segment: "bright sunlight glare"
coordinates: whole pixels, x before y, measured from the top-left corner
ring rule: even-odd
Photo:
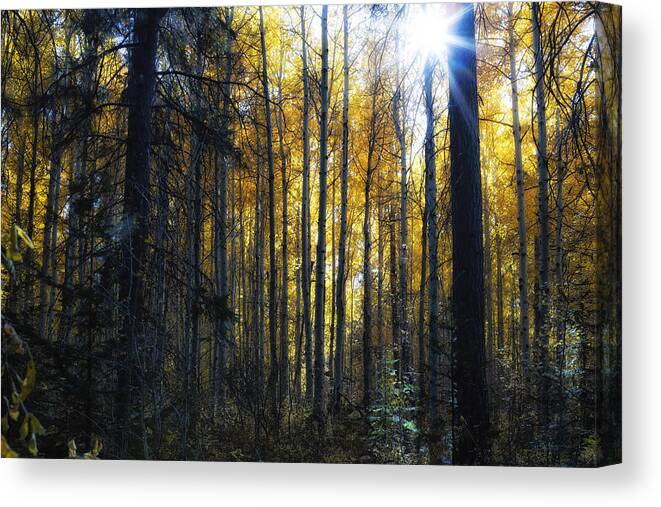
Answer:
[[[444,5],[411,5],[411,9],[406,23],[407,41],[410,45],[410,50],[415,53],[424,56],[430,53],[439,55],[445,52],[449,36],[446,10]]]
[[[431,54],[439,56],[446,52],[448,46],[457,43],[451,32],[453,24],[462,12],[451,14],[445,4],[435,4],[419,5],[411,4],[405,25],[406,38],[409,52],[414,56],[425,56]]]

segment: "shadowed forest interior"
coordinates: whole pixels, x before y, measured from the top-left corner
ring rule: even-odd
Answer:
[[[618,5],[571,3],[397,4],[318,6],[2,11],[2,456],[65,458],[574,466],[597,466],[621,461],[621,10]]]

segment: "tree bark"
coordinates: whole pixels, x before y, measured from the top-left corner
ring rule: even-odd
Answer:
[[[399,315],[397,332],[399,345],[401,350],[400,356],[402,377],[406,382],[410,382],[412,373],[411,362],[411,341],[409,333],[408,298],[408,225],[407,221],[408,207],[408,167],[406,147],[406,135],[405,120],[402,77],[400,73],[399,64],[401,55],[399,35],[397,40],[397,88],[393,102],[393,116],[395,132],[399,145],[399,162],[400,166],[399,173],[400,198],[399,207],[400,240],[399,265]]]
[[[313,396],[313,363],[311,312],[311,253],[310,220],[310,147],[309,124],[310,94],[309,87],[305,14],[305,8],[302,4],[300,8],[301,22],[302,57],[303,105],[303,154],[302,183],[302,214],[301,219],[302,233],[302,287],[303,309],[303,326],[305,349],[306,391],[306,400],[311,403]]]
[[[349,150],[349,70],[348,48],[349,34],[348,5],[343,5],[343,82],[342,139],[341,186],[341,197],[340,226],[338,256],[338,265],[336,283],[336,346],[335,350],[332,401],[332,411],[339,412],[344,370],[345,319],[346,312],[345,291],[346,269],[347,225]]]
[[[128,107],[128,120],[124,196],[122,219],[125,236],[122,243],[119,298],[126,306],[120,329],[119,339],[123,349],[117,361],[121,365],[118,378],[117,405],[120,426],[119,441],[119,457],[126,456],[131,435],[130,422],[132,388],[139,368],[135,352],[144,330],[144,314],[143,309],[145,268],[144,264],[146,238],[148,234],[150,154],[151,132],[151,111],[156,81],[155,62],[158,43],[158,29],[159,21],[165,13],[165,9],[137,9],[135,15],[133,34],[133,47],[130,53],[130,66],[126,97]]]
[[[322,64],[320,90],[320,164],[318,229],[315,282],[314,371],[314,387],[313,416],[321,433],[325,423],[325,411],[324,400],[325,378],[324,364],[325,360],[324,341],[325,285],[325,255],[327,182],[328,144],[328,6],[323,4],[321,18],[321,60]]]
[[[428,311],[429,315],[428,325],[429,343],[428,365],[429,369],[429,394],[430,464],[440,464],[442,459],[440,440],[442,436],[442,423],[440,411],[440,399],[439,395],[440,383],[439,361],[440,351],[439,288],[437,218],[437,198],[435,128],[433,94],[433,74],[437,63],[434,56],[429,55],[426,61],[424,71],[424,96],[426,120],[426,130],[424,146],[425,150],[425,200],[424,219],[426,223],[429,265]]]
[[[516,57],[516,48],[514,38],[514,27],[515,21],[513,17],[511,4],[508,4],[508,28],[510,73],[513,131],[515,154],[515,173],[517,197],[517,213],[519,248],[518,257],[519,320],[519,344],[521,351],[521,360],[525,368],[528,361],[529,337],[528,283],[528,259],[525,199],[525,193],[521,140],[521,133],[519,115]]]
[[[273,153],[271,107],[268,79],[267,60],[264,23],[263,9],[260,5],[259,9],[260,19],[260,32],[262,67],[262,81],[264,97],[267,151],[269,223],[269,335],[270,357],[270,368],[268,386],[270,404],[272,413],[275,414],[277,409],[277,386],[278,368],[277,345],[277,318],[276,314],[277,302],[277,263],[275,251],[275,183]]]
[[[549,326],[549,226],[548,193],[549,182],[548,171],[545,83],[544,58],[541,37],[541,14],[539,4],[532,2],[532,23],[534,58],[535,94],[537,121],[537,167],[539,187],[538,192],[539,246],[539,283],[538,318],[539,335],[537,345],[539,353],[539,362],[537,366],[539,377],[539,415],[542,428],[546,426],[548,418],[548,386],[547,373]]]
[[[453,243],[452,250],[452,312],[454,333],[453,346],[453,377],[456,405],[454,415],[456,430],[452,461],[456,464],[483,464],[489,461],[489,421],[484,338],[484,300],[482,208],[475,42],[474,9],[471,5],[466,7],[454,26],[453,34],[465,43],[461,45],[451,45],[448,51],[448,68],[450,85],[448,111],[450,131],[450,175]]]

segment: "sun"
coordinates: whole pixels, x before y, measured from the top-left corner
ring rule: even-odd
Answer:
[[[449,38],[449,25],[445,10],[442,5],[418,5],[412,4],[405,23],[405,31],[406,41],[410,51],[415,54],[425,56],[429,54],[443,54],[446,50]]]
[[[404,34],[406,38],[407,53],[411,56],[421,56],[434,55],[439,56],[445,53],[450,45],[461,45],[461,41],[452,34],[454,24],[464,11],[460,9],[455,12],[448,8],[446,4],[411,4],[404,25]]]

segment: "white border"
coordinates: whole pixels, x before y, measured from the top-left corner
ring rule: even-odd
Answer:
[[[659,274],[661,243],[660,182],[661,113],[659,109],[661,1],[623,0],[624,90],[623,102],[624,136],[624,465],[600,469],[534,469],[318,465],[235,464],[217,463],[1,460],[0,465],[0,495],[5,505],[66,506],[76,505],[162,507],[196,505],[340,506],[362,505],[421,507],[429,505],[504,507],[527,506],[608,506],[657,505],[661,496],[661,411],[659,407],[661,383],[661,280]],[[0,0],[1,8],[92,7],[83,1]],[[280,4],[284,1],[193,1],[177,0],[166,3],[178,5]],[[95,6],[159,6],[167,2],[155,0],[93,2]]]

